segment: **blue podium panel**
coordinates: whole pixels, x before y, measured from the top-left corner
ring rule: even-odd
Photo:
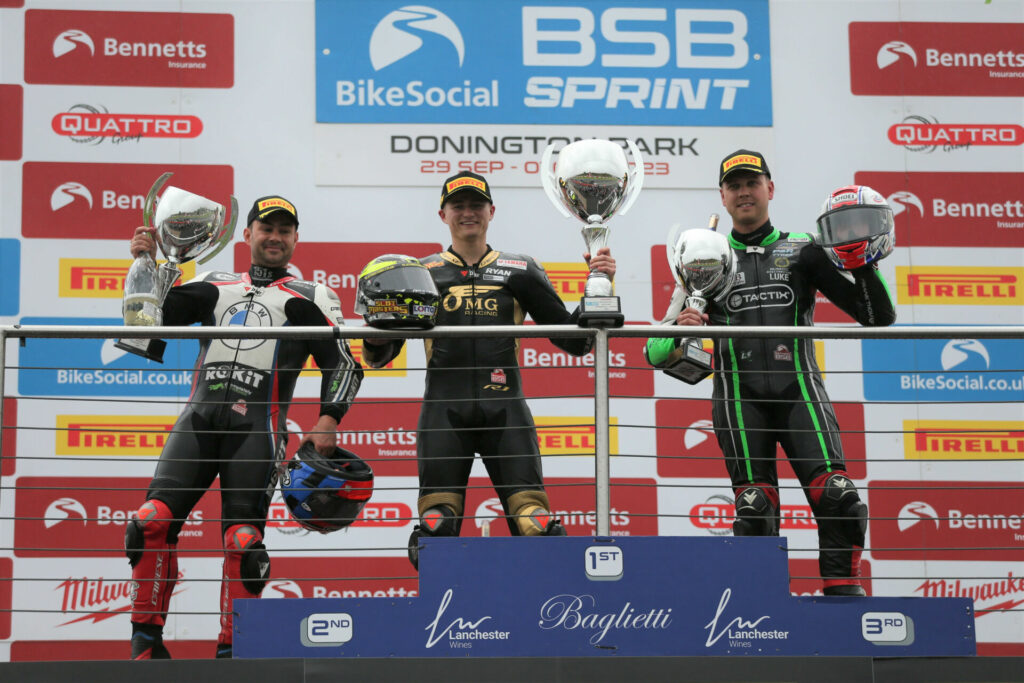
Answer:
[[[973,606],[969,598],[796,598],[790,595],[785,539],[764,537],[694,538],[684,537],[543,538],[421,539],[419,598],[235,600],[235,657],[605,656],[783,655],[790,656],[962,656],[975,654]]]

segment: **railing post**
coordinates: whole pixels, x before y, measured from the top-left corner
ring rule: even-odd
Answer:
[[[603,328],[598,328],[594,348],[595,362],[594,366],[595,376],[595,499],[596,535],[601,536],[610,536],[610,445],[609,422],[609,332]]]
[[[5,440],[4,435],[4,400],[6,395],[5,388],[6,348],[7,332],[5,328],[0,327],[0,472],[3,468],[4,458],[3,444]],[[0,503],[2,503],[2,493],[3,487],[0,487]]]

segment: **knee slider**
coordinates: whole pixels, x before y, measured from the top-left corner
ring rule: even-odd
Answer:
[[[735,536],[773,536],[778,534],[778,513],[774,505],[762,487],[752,486],[740,492],[735,501],[736,516],[733,526],[733,532]]]
[[[418,569],[418,548],[419,539],[424,536],[437,537],[443,536],[448,537],[458,536],[459,532],[458,523],[458,518],[453,510],[448,505],[436,505],[423,511],[420,518],[420,523],[415,526],[408,541],[408,556],[414,567]]]
[[[260,595],[270,576],[270,558],[265,546],[262,542],[263,537],[259,530],[250,525],[234,525],[225,532],[225,549],[229,552],[241,553],[241,557],[239,570],[242,584],[248,592],[256,596]]]
[[[555,536],[563,536],[567,533],[558,519],[551,514],[549,500],[545,492],[536,490],[518,492],[509,496],[508,503],[509,512],[523,536],[536,536],[540,535]]]
[[[127,524],[125,534],[125,552],[133,569],[138,564],[147,545],[151,547],[165,546],[168,542],[167,537],[172,520],[172,514],[167,505],[160,501],[154,499],[145,502]]]

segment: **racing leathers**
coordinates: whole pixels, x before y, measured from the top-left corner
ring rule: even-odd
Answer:
[[[410,541],[410,558],[416,565],[415,546],[418,533],[433,535],[460,535],[467,486],[475,452],[480,454],[503,508],[511,535],[564,535],[564,527],[550,515],[550,505],[542,483],[542,467],[534,421],[523,395],[517,356],[518,341],[512,338],[464,337],[425,339],[427,365],[425,394],[417,429],[417,452],[420,490],[418,507],[421,522]],[[579,311],[569,313],[539,264],[526,255],[488,250],[478,263],[470,265],[450,247],[447,251],[421,259],[438,287],[440,303],[436,324],[440,326],[520,325],[528,313],[537,324],[575,324]],[[378,368],[398,354],[404,341],[396,340],[385,346],[364,345],[364,361]],[[562,350],[578,356],[589,352],[592,342],[587,338],[551,339]]]
[[[780,443],[815,513],[819,537],[819,566],[827,594],[861,594],[858,577],[867,510],[847,475],[837,421],[816,361],[812,338],[755,338],[718,338],[714,349],[713,424],[736,495],[735,535],[779,535],[779,497],[775,453]],[[887,326],[895,322],[895,309],[886,282],[874,264],[847,272],[835,268],[809,234],[781,232],[768,222],[750,235],[732,231],[729,240],[737,260],[737,280],[723,302],[708,301],[709,324],[719,326],[812,326],[816,291],[820,291],[857,322],[866,326]],[[651,338],[645,350],[649,363],[662,366],[680,338]],[[665,322],[670,324],[681,307],[682,294],[678,287]]]
[[[269,558],[262,542],[266,516],[277,478],[277,461],[283,457],[287,437],[286,416],[297,378],[310,353],[322,371],[320,414],[342,419],[363,380],[361,367],[353,358],[345,340],[333,339],[229,339],[201,340],[189,401],[166,440],[144,503],[126,532],[126,549],[133,569],[132,630],[143,624],[150,635],[159,638],[177,573],[177,538],[187,517],[216,477],[220,476],[221,520],[225,557],[221,594],[221,631],[217,643],[230,652],[232,599],[258,596],[269,574]],[[192,324],[257,327],[282,326],[338,326],[344,324],[337,294],[322,285],[298,280],[283,270],[253,266],[248,273],[207,272],[170,291],[164,303],[164,325],[173,326]]]

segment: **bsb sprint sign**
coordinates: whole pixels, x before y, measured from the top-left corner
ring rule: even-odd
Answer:
[[[570,3],[505,2],[484,4],[473,0],[444,0],[425,5],[337,0],[316,1],[316,77],[317,121],[323,123],[451,123],[634,124],[641,109],[645,125],[770,126],[772,122],[769,8],[767,0],[663,0],[636,6],[604,0]]]

